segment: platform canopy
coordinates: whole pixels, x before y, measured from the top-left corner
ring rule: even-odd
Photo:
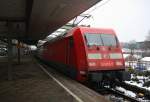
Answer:
[[[43,39],[54,31],[61,27],[62,26],[75,17],[94,5],[100,1],[102,0],[0,0],[0,36],[1,40],[3,37],[11,37],[17,39],[19,39],[24,42],[30,44],[35,44],[39,39]]]

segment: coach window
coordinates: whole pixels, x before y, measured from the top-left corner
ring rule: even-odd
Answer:
[[[69,44],[72,48],[73,47],[74,41],[73,42],[73,37],[70,37],[69,40]]]

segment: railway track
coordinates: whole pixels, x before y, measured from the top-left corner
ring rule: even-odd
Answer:
[[[116,95],[114,96],[122,97],[122,98],[131,102],[141,102],[135,98],[128,96],[121,92],[114,89],[109,88],[105,88],[106,91],[110,93],[108,94]]]
[[[130,102],[142,102],[140,101],[145,102],[150,102],[150,91],[146,90],[147,89],[140,88],[136,86],[128,84],[124,82],[113,81],[114,85],[114,87],[107,86],[103,86],[105,87],[99,89],[98,87],[97,89],[95,88],[92,89],[98,92],[102,95],[106,96],[108,95],[118,97],[118,99],[121,98],[123,98],[123,100],[128,100]],[[125,101],[120,101],[123,102]]]
[[[147,89],[140,88],[136,86],[128,84],[124,82],[116,82],[116,86],[120,86],[128,90],[130,90],[138,94],[138,93],[142,93],[145,98],[150,100],[150,91],[146,90]]]
[[[128,84],[124,82],[119,82],[115,81],[115,86],[117,86],[125,88],[127,90],[129,90],[135,93],[136,93],[137,96],[138,96],[139,93],[142,93],[143,94],[142,98],[144,99],[143,102],[150,102],[150,91],[146,90],[147,89],[140,88],[136,86]],[[119,97],[123,97],[122,98],[127,100],[131,102],[141,102],[140,98],[139,100],[138,98],[140,97],[135,97],[136,98],[127,95],[126,96],[124,92],[120,91],[115,88],[104,87],[104,90],[103,88],[101,92],[101,90],[97,92],[101,93],[99,94],[104,94],[104,96],[106,92],[106,95],[109,94]]]

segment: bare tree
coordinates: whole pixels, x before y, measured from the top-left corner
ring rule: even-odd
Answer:
[[[145,41],[150,41],[150,31],[149,29],[148,34],[146,37]]]
[[[144,56],[150,56],[150,29],[149,31],[145,39],[145,40],[141,46],[141,47],[144,51],[143,57]]]
[[[134,55],[134,51],[137,47],[136,41],[134,40],[133,40],[129,42],[128,47],[130,50],[130,54],[133,55]]]
[[[146,37],[144,42],[143,45],[142,45],[144,50],[149,50],[150,48],[150,31],[149,31],[147,36]]]

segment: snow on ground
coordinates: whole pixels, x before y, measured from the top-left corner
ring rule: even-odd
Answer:
[[[143,86],[144,83],[150,81],[150,77],[140,76],[134,76],[132,73],[131,75],[131,79],[136,78],[139,80],[138,82],[134,81],[125,81],[125,83],[139,87],[150,91],[150,87]]]
[[[150,100],[149,100],[142,98],[138,98],[136,94],[133,92],[125,89],[121,87],[116,87],[116,90],[123,92],[124,94],[131,97],[136,98],[141,102],[150,102]],[[120,101],[118,102],[123,102],[121,101]]]
[[[137,99],[141,102],[150,102],[150,100],[146,100],[142,98],[139,98]]]
[[[135,98],[136,96],[136,94],[131,91],[125,89],[121,87],[116,87],[116,90],[123,92],[125,95],[130,96]]]
[[[144,80],[142,79],[146,80],[150,78],[149,77],[141,76],[136,76],[139,80]]]
[[[143,83],[138,83],[134,81],[125,81],[125,83],[136,86],[142,88],[143,88],[150,91],[150,87],[143,87]]]
[[[150,61],[150,57],[145,57],[140,60],[142,61],[148,61],[146,62]]]
[[[133,85],[140,87],[144,86],[143,85],[143,83],[138,83],[134,81],[125,81],[125,83]]]

